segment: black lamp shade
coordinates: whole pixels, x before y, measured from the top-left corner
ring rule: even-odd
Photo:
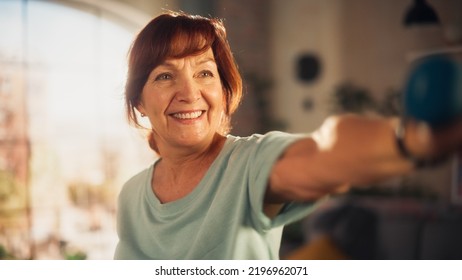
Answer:
[[[432,7],[424,0],[415,0],[413,5],[407,12],[404,21],[405,26],[417,25],[428,24],[439,24],[439,19],[436,13]]]

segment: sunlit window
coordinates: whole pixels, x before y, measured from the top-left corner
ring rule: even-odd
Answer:
[[[152,161],[153,156],[139,133],[128,125],[124,115],[123,90],[126,71],[126,54],[138,26],[95,7],[74,2],[60,2],[1,0],[0,5],[0,258],[13,258],[60,259],[64,258],[111,259],[117,239],[115,227],[115,211],[117,195],[124,181]]]

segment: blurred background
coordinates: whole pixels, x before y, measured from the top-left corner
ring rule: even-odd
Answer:
[[[111,259],[117,242],[115,219],[117,195],[126,179],[152,163],[156,157],[148,148],[141,133],[127,124],[124,113],[123,92],[126,70],[126,55],[133,38],[146,23],[165,9],[224,18],[229,40],[245,82],[244,100],[233,121],[233,134],[243,136],[275,130],[306,132],[316,129],[328,115],[346,112],[391,116],[400,114],[402,89],[414,60],[433,54],[446,53],[460,62],[462,57],[462,1],[458,0],[213,0],[0,0],[0,259]],[[421,170],[414,175],[388,181],[369,188],[354,189],[348,194],[333,198],[305,219],[286,228],[281,251],[281,258],[422,259],[462,259],[462,170],[460,160],[455,157],[436,168]]]

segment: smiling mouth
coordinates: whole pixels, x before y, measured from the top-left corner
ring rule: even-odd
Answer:
[[[181,113],[177,113],[171,114],[171,116],[177,119],[184,120],[196,119],[200,117],[204,112],[205,111],[192,111],[194,112]]]

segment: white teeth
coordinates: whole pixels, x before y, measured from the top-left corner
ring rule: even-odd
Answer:
[[[194,111],[196,112],[186,113],[177,113],[173,114],[174,117],[180,119],[194,119],[200,117],[202,115],[202,111]]]

